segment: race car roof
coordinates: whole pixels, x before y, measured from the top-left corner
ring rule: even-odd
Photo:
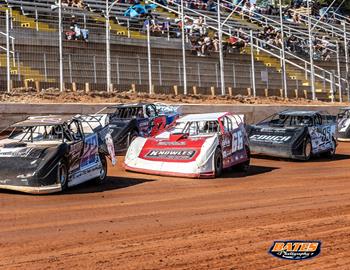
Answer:
[[[314,116],[316,114],[321,113],[318,111],[291,111],[287,110],[289,111],[284,111],[277,114],[281,115],[296,116]]]
[[[118,104],[109,106],[106,108],[121,108],[136,107],[140,107],[151,104],[153,103],[129,103],[127,104]]]
[[[219,118],[228,114],[227,112],[222,112],[218,113],[214,113],[198,114],[190,114],[183,117],[177,120],[177,122],[183,122],[202,121],[214,121],[219,119]]]
[[[29,117],[25,120],[11,125],[11,127],[25,127],[36,126],[55,125],[60,125],[73,119],[73,116],[51,115],[47,116],[35,116]]]

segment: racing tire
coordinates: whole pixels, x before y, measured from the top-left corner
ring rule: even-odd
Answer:
[[[129,143],[129,147],[131,144],[139,135],[137,131],[135,131],[131,133]]]
[[[312,146],[311,141],[309,137],[307,137],[307,139],[305,141],[303,149],[303,160],[306,161],[310,160],[312,153]]]
[[[223,160],[222,153],[220,148],[217,148],[214,155],[214,161],[215,177],[220,177],[222,175],[223,169]]]
[[[100,170],[100,175],[94,179],[95,184],[101,184],[106,180],[107,176],[107,160],[105,155],[100,154],[100,159],[102,166]]]
[[[57,180],[61,185],[61,191],[66,191],[68,187],[68,168],[67,163],[66,161],[62,159],[58,164],[57,179]]]
[[[336,142],[334,138],[332,138],[333,145],[334,147],[330,150],[325,153],[325,157],[329,158],[333,158],[335,156],[336,152]]]
[[[248,160],[233,167],[235,171],[244,172],[248,172],[250,165],[250,151],[249,147],[246,146],[246,151],[248,159]]]

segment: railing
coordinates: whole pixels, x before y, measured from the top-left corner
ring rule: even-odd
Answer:
[[[253,42],[250,42],[250,45],[258,50],[264,51],[266,53],[280,60],[281,58],[282,51],[280,48],[270,44],[267,44],[265,41],[253,36]],[[307,61],[288,52],[284,53],[291,58],[285,60],[287,63],[305,72],[311,74],[310,70],[305,68],[305,66],[310,66],[310,62]],[[326,81],[339,87],[339,83],[337,83],[332,80],[333,74],[330,72],[316,65],[313,67],[322,72],[322,74],[315,73],[315,77],[322,79],[324,78],[323,74],[327,74],[330,79],[326,78]],[[202,13],[196,10],[190,9],[186,7],[185,9],[190,12],[204,18],[208,21],[214,22],[218,24],[217,20]],[[168,10],[180,16],[182,16],[180,12],[167,6],[162,5],[153,0],[148,0],[151,2],[157,4],[163,8]],[[231,31],[223,31],[223,35],[224,34],[229,36],[237,30],[232,31],[233,27],[227,24],[223,25],[228,29],[231,29]],[[262,43],[278,51],[279,55],[274,53],[270,50],[256,44]],[[298,64],[290,60],[295,59],[303,63],[304,66]],[[209,28],[214,29],[212,30],[218,31],[218,28],[211,25],[207,24]],[[189,19],[194,20],[196,19],[188,15],[184,15]],[[243,31],[240,32],[249,37],[251,35]],[[172,3],[177,7],[180,6],[176,3]],[[235,37],[240,38],[236,34]],[[347,81],[346,80],[341,78],[341,80]],[[336,78],[339,76],[335,76]]]
[[[267,42],[252,35],[246,31],[241,32],[249,41],[250,45],[252,48],[252,56],[255,49],[264,52],[272,57],[278,59],[280,62],[283,50],[276,46],[265,43]],[[285,53],[286,57],[284,60],[290,65],[300,70],[308,76],[312,78],[311,64],[310,62],[286,51]],[[335,86],[340,88],[345,79],[341,78],[341,76],[333,75],[334,74],[316,65],[314,67],[316,70],[314,76],[319,79],[330,84],[331,89]],[[215,31],[219,31],[218,24],[219,26],[219,20],[195,10],[184,7],[184,13],[189,13],[205,17],[209,28]],[[224,21],[224,24],[220,19],[220,26],[222,26],[222,34],[229,36],[231,35],[239,37],[238,31],[233,27]],[[170,7],[161,5],[153,0],[149,2],[155,3],[159,6],[180,16],[183,14],[179,10],[181,5],[175,4],[179,9],[177,10]],[[84,27],[92,27],[97,24],[90,24],[86,12],[75,13],[74,14],[82,17],[84,22]],[[130,37],[130,21],[124,17],[125,26],[128,30],[128,37]],[[57,24],[57,20],[52,19],[52,17],[44,21]],[[268,22],[280,23],[277,21],[266,17]],[[186,17],[194,20],[195,18],[186,14]],[[166,37],[170,40],[169,29]],[[37,11],[32,16],[38,17]],[[285,29],[291,29],[288,25]],[[71,69],[71,64],[69,64],[69,69]],[[269,48],[273,49],[275,51],[271,51]],[[227,10],[227,6],[223,7]],[[258,15],[262,18],[261,14]],[[68,11],[67,14],[71,14]],[[294,32],[297,29],[293,29]],[[283,72],[287,72],[284,69]],[[72,78],[70,80],[72,83]],[[103,24],[101,24],[102,28]],[[96,67],[95,72],[96,74]],[[95,80],[96,82],[96,75]]]

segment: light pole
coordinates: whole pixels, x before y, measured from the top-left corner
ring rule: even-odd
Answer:
[[[345,77],[347,84],[347,89],[348,101],[350,101],[349,84],[349,65],[348,48],[348,42],[347,35],[346,22],[345,19],[343,23],[344,31],[344,45],[345,57],[346,77]]]
[[[182,47],[183,65],[183,81],[184,91],[184,95],[187,95],[187,76],[186,63],[185,38],[185,32],[184,7],[184,0],[181,0],[181,21],[182,27],[181,31],[182,41]]]
[[[11,88],[11,76],[10,59],[10,41],[9,24],[10,24],[9,19],[10,21],[9,15],[9,11],[7,8],[6,13],[6,54],[7,64],[6,68],[7,72],[7,92],[10,93],[12,89]]]
[[[222,44],[222,32],[221,15],[220,4],[220,0],[217,0],[217,10],[218,28],[219,47],[219,52],[220,68],[220,72],[221,90],[221,95],[225,96],[225,88],[224,69],[223,51]]]
[[[111,10],[118,1],[118,0],[111,2],[113,3],[109,5],[109,0],[106,0],[106,61],[107,81],[107,91],[108,93],[112,91],[111,86],[111,60],[110,41],[110,14]]]
[[[282,10],[282,0],[279,0],[280,10],[280,18],[281,30],[282,54],[282,65],[283,83],[284,95],[286,99],[288,97],[287,88],[287,82],[286,65],[285,52],[284,33],[283,15]]]
[[[307,0],[307,10],[309,11],[308,22],[308,26],[309,42],[310,60],[310,74],[311,84],[312,96],[312,100],[314,100],[316,99],[315,88],[315,80],[313,54],[314,54],[313,49],[312,29],[311,21],[311,17],[310,0]]]
[[[60,92],[62,92],[65,90],[64,83],[63,64],[63,53],[62,34],[63,30],[62,13],[62,0],[59,0],[58,5],[59,5],[58,9],[59,7],[59,64],[60,82]]]

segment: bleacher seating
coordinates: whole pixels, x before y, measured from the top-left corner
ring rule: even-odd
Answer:
[[[12,33],[16,37],[16,46],[17,60],[25,66],[36,69],[46,78],[47,84],[55,85],[59,81],[58,52],[57,40],[58,16],[55,0],[6,0],[2,8],[10,7],[28,18],[36,19],[50,27],[22,27],[20,21],[14,21],[14,27]],[[64,29],[69,29],[70,18],[73,14],[80,25],[90,31],[89,42],[75,41],[64,41],[64,75],[67,86],[71,81],[82,85],[86,82],[90,82],[96,88],[105,89],[106,74],[105,53],[105,20],[104,16],[105,1],[85,0],[86,9],[63,9]],[[123,16],[124,12],[131,4],[119,3],[113,7],[111,12],[112,20],[112,82],[117,90],[128,90],[131,84],[136,84],[147,90],[148,77],[147,68],[145,35],[142,31],[143,20],[127,18]],[[154,85],[163,91],[173,85],[182,85],[181,63],[182,59],[180,39],[171,39],[169,42],[166,38],[152,37],[152,72]],[[201,58],[194,55],[188,49],[187,54],[187,71],[188,85],[194,85],[209,93],[209,86],[219,86],[218,63],[218,53],[213,53],[209,56]],[[236,52],[225,55],[225,79],[228,85],[235,86],[237,93],[247,94],[247,88],[251,88],[250,72],[251,71],[249,50],[246,55]],[[264,94],[264,88],[269,88],[271,93],[279,94],[282,83],[280,69],[268,64],[266,58],[256,56],[256,80],[258,93]],[[289,68],[288,89],[310,90],[310,86],[302,78],[294,76],[296,72],[293,68]],[[236,15],[228,20],[228,25],[235,29],[243,28],[247,31],[253,28],[256,33],[262,26],[254,25]],[[160,20],[165,20],[169,17],[175,18],[173,14],[159,8],[154,12]],[[11,78],[15,81],[30,79],[18,70]],[[331,71],[336,69],[334,61],[323,63],[315,62]],[[288,23],[291,27],[306,31],[305,25]],[[262,72],[268,70],[269,82],[262,81]],[[201,10],[202,13],[215,18],[216,13]],[[322,91],[323,81],[318,79],[318,91]],[[198,16],[195,11],[188,12],[188,16]],[[0,26],[4,26],[3,13],[0,19]],[[132,38],[128,39],[128,30],[125,26],[129,26],[129,33]],[[5,80],[5,75],[0,75],[0,81]],[[270,16],[277,21],[277,17]],[[209,25],[215,23],[208,21]]]

